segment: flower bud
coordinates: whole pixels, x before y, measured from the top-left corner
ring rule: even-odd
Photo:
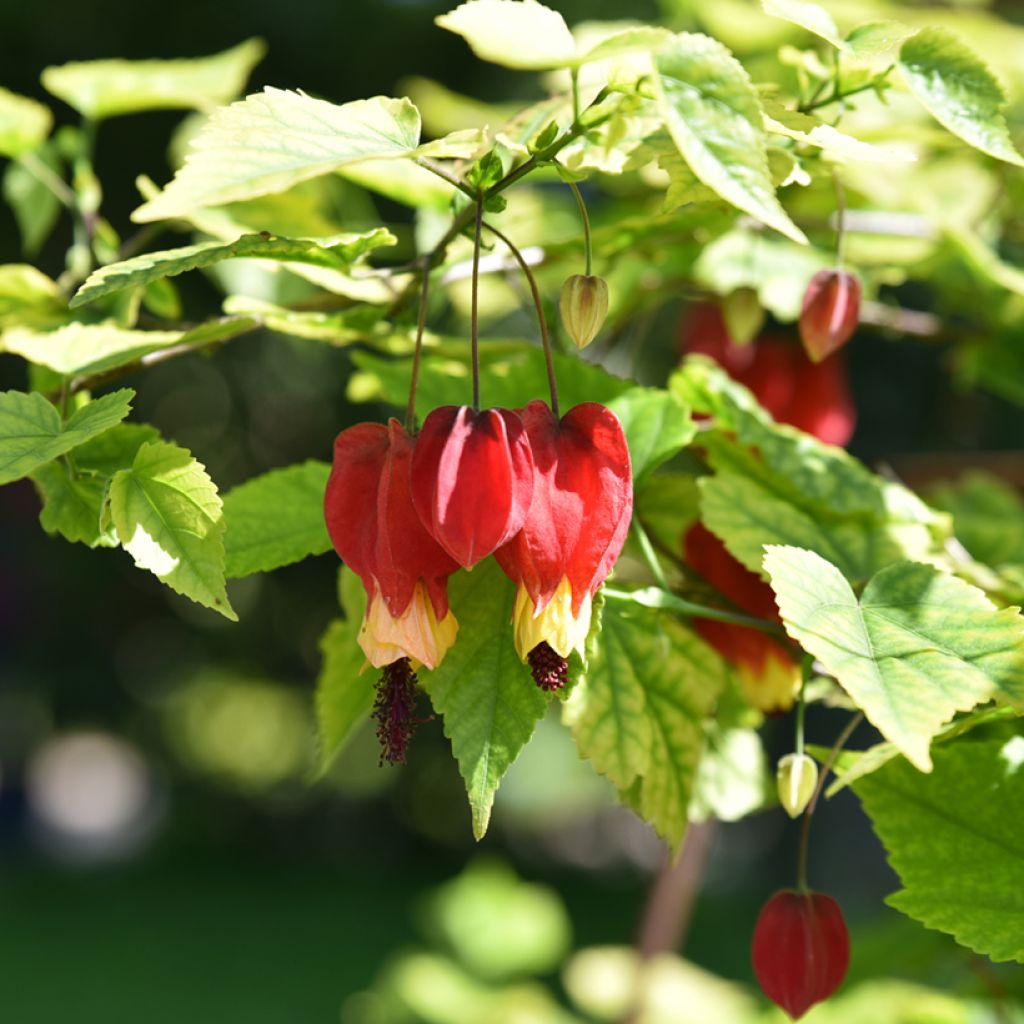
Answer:
[[[849,964],[849,941],[847,931],[839,905],[827,895],[815,892],[786,890],[776,893],[763,907],[756,923],[752,946],[752,961],[757,980],[765,995],[784,1010],[795,1020],[803,1016],[811,1006],[828,998],[841,984]]]
[[[848,272],[824,269],[816,273],[809,283],[805,292],[799,323],[800,336],[807,354],[813,362],[820,362],[842,346],[851,338],[857,326],[861,295],[860,279]]]
[[[791,753],[781,758],[777,767],[777,786],[780,802],[791,818],[796,818],[805,810],[811,799],[817,783],[818,773],[816,762],[806,754]]]
[[[563,284],[560,295],[560,307],[561,317],[566,330],[578,348],[583,349],[595,338],[605,320],[608,309],[608,287],[603,278],[595,275],[572,275]]]
[[[750,287],[741,287],[733,290],[722,300],[722,315],[728,336],[733,343],[741,346],[749,344],[760,333],[765,321],[765,313],[756,290]]]

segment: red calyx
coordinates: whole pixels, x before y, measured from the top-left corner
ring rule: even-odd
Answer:
[[[490,409],[474,412],[469,406],[436,408],[427,417],[420,432],[412,462],[412,498],[419,516],[433,538],[461,565],[469,569],[515,535],[521,528],[529,510],[533,489],[533,461],[523,424],[515,413],[506,409]]]
[[[848,969],[850,951],[847,929],[839,906],[831,897],[817,892],[785,890],[775,894],[762,909],[755,927],[752,946],[753,967],[760,986],[765,994],[795,1020],[804,1015],[811,1006],[828,998],[840,985]]]
[[[799,323],[800,335],[808,355],[813,362],[820,362],[846,343],[852,336],[858,323],[861,294],[861,286],[858,278],[848,272],[835,270],[820,270],[810,281],[805,292]]]
[[[521,413],[535,464],[533,500],[521,531],[495,553],[499,563],[510,579],[524,587],[538,613],[548,604],[564,578],[571,587],[573,616],[579,613],[584,597],[593,595],[613,567],[628,533],[632,510],[632,482],[629,452],[621,425],[613,412],[598,403],[584,403],[571,408],[559,421],[545,402],[535,399]]]
[[[704,354],[715,360],[734,379],[749,389],[777,422],[790,424],[830,444],[844,445],[851,439],[856,423],[856,411],[849,391],[844,355],[839,353],[821,362],[812,362],[795,340],[778,334],[765,334],[749,345],[737,345],[730,340],[719,307],[709,304],[696,306],[688,318],[682,338],[682,352]]]
[[[409,607],[418,580],[422,579],[438,620],[448,612],[447,577],[459,567],[425,530],[413,505],[409,470],[415,444],[396,419],[391,419],[386,427],[377,423],[360,423],[341,432],[335,441],[333,466],[325,494],[325,517],[328,531],[340,558],[360,576],[371,600],[378,589],[391,615],[397,618]]]

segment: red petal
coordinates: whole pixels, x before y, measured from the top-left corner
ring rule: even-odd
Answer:
[[[844,271],[822,270],[814,275],[806,289],[799,324],[800,335],[811,361],[819,362],[846,343],[855,331],[858,322],[861,293],[860,279]]]
[[[394,418],[387,425],[362,423],[341,432],[336,439],[332,472],[325,492],[325,519],[333,543],[342,560],[360,576],[370,596],[378,585],[392,615],[399,617],[410,604],[417,579],[423,579],[438,619],[447,614],[447,577],[459,567],[427,533],[413,507],[410,484],[410,465],[414,444]]]
[[[507,575],[525,587],[537,610],[548,604],[562,578],[568,577],[573,595],[573,613],[577,613],[586,594],[592,595],[613,567],[628,532],[632,509],[632,486],[629,453],[618,417],[602,405],[587,402],[572,408],[559,422],[544,401],[533,401],[522,412],[535,464],[534,500],[521,533],[495,555]]]
[[[840,908],[828,895],[810,892],[782,891],[774,895],[763,907],[755,927],[752,946],[752,961],[759,984],[766,995],[796,1020],[813,1005],[829,997],[841,984],[849,964],[849,938]]]
[[[508,409],[489,409],[475,413],[469,406],[436,408],[425,420],[412,461],[412,497],[419,515],[433,537],[460,565],[470,568],[518,533],[526,517],[533,491],[533,463],[527,438],[520,418]]]

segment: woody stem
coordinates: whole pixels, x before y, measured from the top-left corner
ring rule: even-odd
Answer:
[[[414,353],[411,374],[410,389],[406,413],[405,425],[407,433],[412,434],[415,429],[415,401],[421,362],[423,338],[427,313],[429,284],[429,278],[431,266],[429,257],[425,257],[421,260],[422,270],[421,290],[418,313]]]
[[[477,195],[475,211],[475,222],[471,290],[471,349],[473,396],[473,410],[479,413],[480,405],[479,341],[478,334],[478,300],[479,268],[483,203],[483,193]]]
[[[483,225],[506,246],[515,258],[528,282],[538,319],[547,372],[552,411],[557,419],[559,415],[559,408],[556,378],[550,337],[541,297],[535,276],[521,252],[506,235],[490,224]]]

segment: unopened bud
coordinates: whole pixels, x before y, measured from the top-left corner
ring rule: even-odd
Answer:
[[[791,818],[796,818],[805,810],[811,799],[817,783],[818,773],[816,762],[806,754],[791,753],[781,758],[777,767],[777,786],[780,802]]]
[[[560,295],[560,312],[565,329],[579,349],[585,348],[594,339],[604,322],[608,309],[608,287],[603,278],[595,275],[572,275],[563,284]]]
[[[783,1009],[795,1020],[803,1016],[811,1006],[828,998],[840,985],[847,971],[850,954],[848,933],[839,905],[828,896],[818,892],[786,890],[776,893],[763,907],[756,923],[752,946],[752,962],[759,985],[766,996]]]
[[[722,315],[730,340],[737,345],[748,345],[760,332],[765,320],[765,313],[756,290],[750,287],[741,287],[735,289],[726,296],[722,303]]]
[[[861,294],[860,280],[849,272],[825,269],[816,273],[806,288],[799,323],[799,332],[805,349],[812,362],[820,362],[842,346],[852,337],[858,323]]]

